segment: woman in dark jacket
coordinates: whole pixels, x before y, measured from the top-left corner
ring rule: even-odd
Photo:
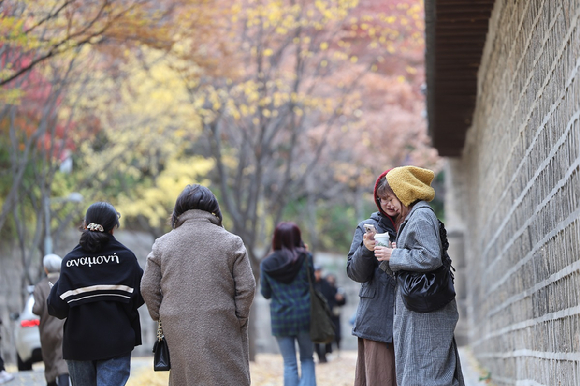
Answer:
[[[53,285],[47,301],[48,313],[61,319],[68,318],[64,324],[63,345],[63,357],[67,362],[73,386],[118,386],[125,385],[130,375],[131,353],[134,347],[141,344],[141,329],[138,308],[145,303],[140,292],[140,284],[143,272],[133,252],[118,241],[113,235],[114,228],[119,226],[117,210],[110,204],[105,202],[96,202],[87,209],[79,244],[62,259],[60,279]]]
[[[376,229],[377,233],[389,233],[392,242],[396,237],[395,222],[398,212],[379,197],[377,191],[386,181],[387,170],[380,175],[375,184],[373,195],[378,211],[371,214],[370,218],[361,222],[356,228],[348,256],[347,271],[349,278],[362,284],[359,295],[360,300],[352,333],[358,337],[358,348],[357,363],[355,373],[355,386],[376,385],[396,385],[395,364],[392,331],[393,327],[395,279],[379,268],[379,263],[373,251],[375,242],[370,235],[365,232],[364,224],[372,224]]]
[[[306,251],[301,236],[300,230],[296,224],[288,222],[281,222],[275,229],[272,245],[273,252],[263,260],[260,266],[261,270],[261,294],[267,299],[271,299],[270,306],[271,323],[272,333],[277,340],[284,363],[284,386],[315,386],[316,382],[313,355],[314,346],[309,334],[310,322],[310,299],[308,273],[314,283],[312,255]],[[299,347],[301,367],[301,375],[299,378],[295,347],[297,341]]]

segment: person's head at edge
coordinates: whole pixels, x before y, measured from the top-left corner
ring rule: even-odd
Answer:
[[[334,274],[330,273],[326,275],[325,280],[329,283],[334,286],[336,285],[336,276]]]
[[[60,272],[62,259],[59,255],[53,253],[49,254],[48,254],[43,257],[43,264],[44,270],[47,275],[51,273],[53,273]]]
[[[190,184],[185,187],[176,200],[171,219],[172,228],[176,228],[179,226],[178,221],[179,217],[188,210],[197,209],[208,212],[214,215],[219,221],[218,225],[222,225],[223,218],[221,212],[217,199],[210,189],[204,186],[197,184]]]
[[[434,178],[434,172],[430,170],[414,166],[404,166],[391,169],[386,175],[386,182],[381,188],[381,195],[394,206],[400,207],[400,215],[397,219],[397,227],[404,221],[414,205],[420,201],[432,201],[436,193],[431,185]]]
[[[90,252],[95,252],[100,251],[109,240],[108,234],[113,234],[115,228],[119,228],[119,219],[120,215],[116,210],[114,206],[107,202],[95,202],[87,209],[82,228],[82,234],[79,243],[84,250]]]
[[[288,261],[295,262],[301,253],[305,252],[305,246],[301,236],[300,228],[294,222],[281,222],[276,226],[272,242],[272,249],[275,251],[279,251],[287,257]]]
[[[314,266],[314,275],[317,282],[321,280],[322,278],[322,267],[318,266]]]

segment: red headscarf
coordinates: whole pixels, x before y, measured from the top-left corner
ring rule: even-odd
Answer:
[[[387,214],[381,207],[378,198],[377,190],[379,182],[382,178],[386,176],[388,172],[393,169],[389,169],[385,171],[377,178],[374,187],[373,195],[374,201],[380,213],[384,216],[390,219],[394,226],[395,223],[392,217]]]

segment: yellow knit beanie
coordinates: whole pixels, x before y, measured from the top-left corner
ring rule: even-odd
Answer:
[[[417,200],[432,201],[435,195],[435,191],[430,185],[434,177],[434,172],[430,170],[414,166],[395,167],[387,173],[386,178],[389,185],[399,200],[407,207]]]

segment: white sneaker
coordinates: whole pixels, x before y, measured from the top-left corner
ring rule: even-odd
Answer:
[[[15,379],[15,376],[5,371],[1,371],[0,374],[0,384],[2,384],[6,383]]]

